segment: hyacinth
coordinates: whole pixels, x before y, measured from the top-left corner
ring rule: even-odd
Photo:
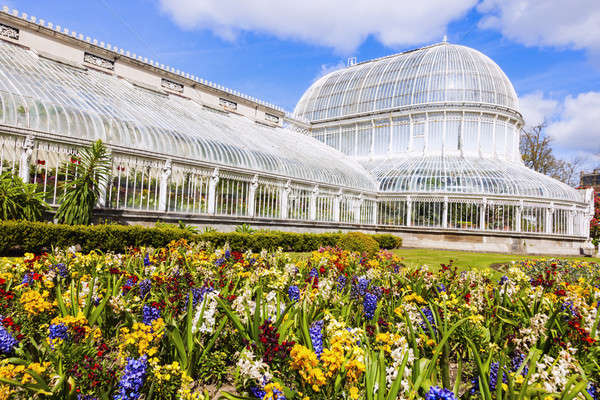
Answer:
[[[114,397],[115,400],[138,399],[145,380],[148,363],[146,357],[143,356],[138,359],[128,358],[123,374],[118,384],[117,391]]]
[[[199,303],[203,301],[204,297],[205,294],[213,291],[214,290],[210,287],[206,286],[199,288],[193,288],[191,289],[192,299],[192,307],[195,308],[198,304]],[[188,301],[186,296],[185,307],[187,310],[187,305]]]
[[[595,400],[599,400],[600,398],[600,393],[597,386],[593,383],[591,381],[588,385],[587,389],[587,393],[589,394],[591,398]]]
[[[425,400],[436,400],[440,399],[445,400],[456,400],[456,398],[453,392],[447,389],[438,387],[439,386],[431,386],[430,389],[425,396]]]
[[[138,283],[139,294],[143,299],[150,291],[152,286],[152,283],[150,279],[145,279]]]
[[[351,289],[351,297],[355,298],[359,298],[364,297],[370,283],[370,280],[364,278],[360,278],[357,283],[353,284],[352,288]]]
[[[500,284],[498,285],[502,285],[507,282],[509,278],[505,275],[503,275],[500,279],[498,283]]]
[[[144,305],[143,310],[143,323],[146,325],[151,325],[153,321],[157,320],[160,316],[160,310],[157,308],[150,305]]]
[[[265,397],[266,393],[264,390],[258,387],[253,386],[250,389],[251,394],[258,399],[262,399]]]
[[[149,258],[149,254],[146,254],[143,261],[144,261],[144,266],[146,267],[151,265],[152,264]]]
[[[300,291],[298,287],[299,286],[292,285],[294,286],[290,286],[288,290],[288,294],[290,301],[296,302],[300,300]]]
[[[442,282],[441,284],[437,286],[438,292],[446,292],[446,287]]]
[[[57,324],[54,324],[50,325],[49,330],[49,339],[53,340],[57,339],[64,340],[68,340],[69,337],[68,332],[68,328],[65,324],[61,323]]]
[[[63,263],[59,263],[55,265],[53,265],[50,269],[50,270],[55,271],[61,278],[65,279],[69,277],[69,272],[65,264]]]
[[[319,272],[318,272],[317,268],[313,267],[310,271],[309,273],[309,277],[315,279],[313,278],[317,278],[319,276]]]
[[[376,311],[378,298],[375,294],[371,293],[366,293],[364,298],[363,305],[365,318],[369,320],[373,319],[375,311]]]
[[[21,284],[24,285],[30,285],[33,281],[33,273],[31,272],[27,272],[23,277]]]
[[[346,285],[347,279],[344,275],[340,275],[337,279],[337,290],[342,292]]]
[[[77,394],[77,400],[97,400],[98,398],[92,395]]]
[[[19,343],[11,334],[5,327],[0,324],[0,354],[11,355]]]
[[[309,334],[312,342],[314,352],[319,358],[323,351],[323,340],[322,336],[323,320],[318,320],[312,324],[309,330]]]
[[[435,331],[435,320],[432,312],[430,308],[428,307],[422,307],[421,310],[425,316],[426,320],[424,319],[420,324],[421,328],[426,332],[429,332],[429,328],[427,322],[429,322],[429,324]]]

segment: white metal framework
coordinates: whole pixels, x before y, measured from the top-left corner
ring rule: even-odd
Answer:
[[[220,110],[185,95],[190,88],[162,71],[157,88],[107,71],[118,65],[118,60],[100,57],[86,52],[94,47],[87,43],[79,63],[48,56],[15,43],[18,37],[0,38],[0,171],[9,171],[38,186],[50,204],[57,205],[69,182],[78,175],[80,147],[100,138],[107,143],[112,152],[112,175],[99,204],[103,208],[178,215],[188,218],[205,215],[223,219],[250,218],[268,221],[304,221],[327,227],[399,228],[499,232],[582,239],[588,237],[592,194],[577,191],[522,166],[518,149],[519,130],[522,122],[514,89],[500,68],[483,54],[466,47],[442,44],[352,66],[323,77],[307,90],[296,108],[296,116],[308,122],[291,128],[268,126],[236,113],[237,103],[220,97]],[[264,114],[267,121],[279,123],[277,115]]]

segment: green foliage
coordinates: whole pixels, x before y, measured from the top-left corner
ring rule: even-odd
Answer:
[[[367,256],[372,257],[380,248],[379,243],[372,237],[368,235],[361,232],[351,232],[344,235],[338,240],[337,245],[341,248],[345,250],[358,252],[362,254],[366,254]]]
[[[235,232],[240,233],[245,233],[250,234],[255,232],[255,230],[249,225],[247,224],[243,224],[235,227]]]
[[[229,355],[222,351],[215,351],[210,354],[210,357],[205,357],[201,359],[197,366],[199,379],[203,384],[216,384],[219,386],[223,383],[227,374],[227,362]]]
[[[33,221],[41,220],[48,206],[43,199],[45,193],[36,193],[36,185],[24,183],[21,178],[8,172],[4,172],[0,177],[0,219],[4,220],[15,219],[23,219]]]
[[[68,247],[80,244],[83,251],[99,250],[104,251],[122,251],[129,247],[151,246],[156,248],[163,246],[174,240],[184,239],[196,242],[207,242],[216,247],[221,247],[228,243],[232,250],[241,251],[251,250],[255,251],[283,249],[283,251],[304,252],[316,250],[324,246],[335,246],[342,235],[335,233],[298,233],[273,231],[253,234],[232,232],[227,233],[212,231],[197,234],[174,226],[163,226],[151,228],[110,224],[88,226],[80,225],[76,226],[36,222],[12,221],[0,222],[0,254],[6,254],[13,249],[23,252],[32,252],[37,253],[50,250],[54,247]],[[395,242],[393,235],[375,235],[376,240],[380,241],[382,248],[388,248],[388,245]]]
[[[402,247],[402,238],[395,236],[391,234],[374,234],[370,236],[378,242],[380,248],[385,249],[396,249]]]
[[[81,224],[86,225],[91,222],[94,208],[101,194],[100,192],[103,185],[107,185],[110,171],[110,156],[108,151],[101,140],[98,140],[89,147],[82,150],[79,159],[80,165],[79,174],[73,181],[69,183],[64,194],[61,199],[59,208],[56,214],[56,218],[61,223],[65,223],[71,225]]]

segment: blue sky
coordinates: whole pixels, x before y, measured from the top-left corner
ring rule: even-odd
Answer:
[[[445,33],[449,41],[478,49],[498,63],[512,81],[520,98],[526,121],[533,124],[545,119],[549,122],[548,132],[554,137],[558,151],[568,157],[600,152],[600,1],[593,0],[425,0],[416,5],[394,0],[305,0],[301,3],[278,0],[124,0],[51,1],[13,0],[4,2],[8,6],[193,74],[292,110],[305,89],[320,75],[345,63],[348,57],[355,56],[361,61],[440,41]]]

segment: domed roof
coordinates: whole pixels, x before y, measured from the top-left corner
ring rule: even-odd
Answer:
[[[378,180],[380,192],[402,193],[427,195],[432,194],[481,195],[512,196],[519,198],[530,198],[563,201],[581,201],[581,194],[575,189],[559,181],[547,176],[536,172],[519,163],[509,163],[494,159],[453,157],[440,157],[425,156],[421,157],[397,157],[381,160],[371,160],[360,163]]]
[[[304,94],[296,106],[294,113],[298,118],[314,121],[336,118],[357,114],[434,103],[477,103],[504,107],[518,111],[518,99],[512,84],[502,70],[489,57],[474,49],[445,42],[430,46],[362,63],[329,73],[315,82]]]

